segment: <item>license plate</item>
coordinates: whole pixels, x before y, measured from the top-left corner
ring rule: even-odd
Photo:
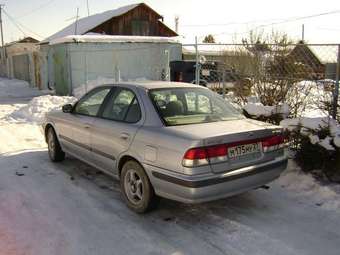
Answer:
[[[228,148],[228,155],[230,159],[235,159],[245,155],[261,152],[259,151],[261,150],[260,143],[250,143],[252,144],[248,144],[240,145]]]

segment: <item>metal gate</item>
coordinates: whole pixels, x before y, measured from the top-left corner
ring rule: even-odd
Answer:
[[[13,72],[14,78],[27,81],[28,82],[30,82],[29,67],[29,56],[26,54],[22,54],[24,55],[19,55],[13,56]]]

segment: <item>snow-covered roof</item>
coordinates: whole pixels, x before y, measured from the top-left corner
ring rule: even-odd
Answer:
[[[56,44],[69,43],[115,43],[113,42],[121,43],[119,42],[130,43],[134,42],[137,43],[181,43],[175,38],[164,37],[142,36],[121,36],[105,35],[90,33],[91,34],[79,35],[71,35],[60,38],[55,39],[50,41],[50,45]]]
[[[336,45],[325,45],[323,46],[309,45],[310,50],[312,51],[314,55],[318,57],[318,58],[323,64],[332,63],[336,63],[337,61],[337,56],[338,46]]]
[[[212,44],[206,45],[201,44],[198,46],[198,50],[200,55],[219,56],[223,56],[227,55],[231,56],[235,55],[237,56],[243,53],[250,53],[243,47],[241,47],[237,45],[232,45],[224,44],[226,45],[221,44],[211,45]],[[193,55],[196,54],[195,46],[193,45],[185,45],[184,43],[183,48],[183,54],[189,55]]]
[[[116,17],[120,16],[126,13],[140,5],[140,3],[136,4],[133,4],[121,7],[117,9],[111,10],[86,17],[82,18],[54,34],[42,41],[41,43],[46,43],[52,40],[70,35],[75,35],[73,34],[81,35],[86,33],[90,30],[110,19]],[[76,22],[77,24],[77,30],[76,27]]]

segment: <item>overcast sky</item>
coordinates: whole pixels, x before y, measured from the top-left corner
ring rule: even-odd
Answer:
[[[282,1],[268,0],[237,0],[233,1],[221,0],[149,0],[145,2],[158,12],[164,16],[166,24],[174,29],[174,23],[175,15],[179,16],[179,32],[183,37],[184,42],[193,43],[195,36],[202,37],[207,34],[214,34],[218,42],[229,43],[238,41],[247,35],[249,30],[256,28],[268,32],[273,29],[287,33],[293,39],[298,41],[301,37],[301,26],[305,23],[305,40],[310,43],[340,43],[340,7],[339,0],[307,1],[309,0],[286,0]],[[73,22],[76,15],[76,8],[79,7],[79,13],[81,17],[87,16],[86,0],[2,0],[4,7],[3,21],[5,42],[16,40],[27,35],[32,36],[40,40],[54,33]],[[91,14],[101,12],[137,2],[132,0],[88,0]],[[303,19],[298,18],[329,12],[336,12],[336,13]]]

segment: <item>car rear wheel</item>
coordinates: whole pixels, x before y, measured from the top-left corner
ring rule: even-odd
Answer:
[[[60,144],[58,140],[55,132],[53,128],[51,127],[50,127],[47,132],[47,136],[48,152],[51,161],[55,162],[59,162],[64,160],[65,156],[65,154],[62,150]]]
[[[122,169],[120,181],[124,199],[128,207],[134,211],[138,213],[144,213],[153,209],[157,206],[159,198],[155,195],[154,190],[144,170],[141,165],[136,162],[131,160],[125,163]]]

